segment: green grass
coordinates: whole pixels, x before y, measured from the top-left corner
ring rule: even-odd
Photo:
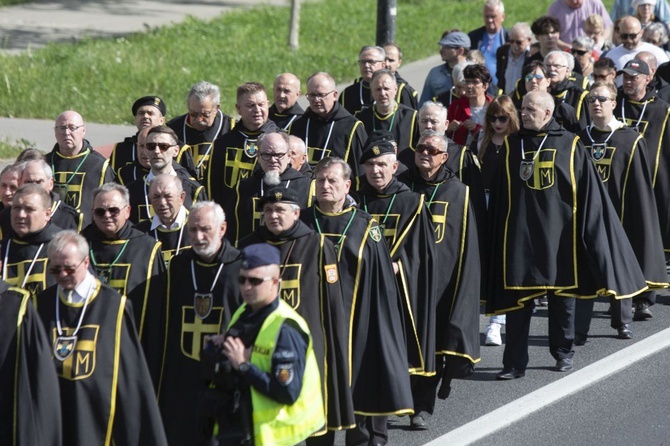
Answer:
[[[72,108],[79,111],[87,121],[106,123],[131,123],[130,106],[135,99],[146,94],[158,94],[168,103],[168,118],[185,112],[185,93],[193,83],[203,79],[218,84],[222,90],[222,110],[234,115],[235,88],[244,81],[260,81],[270,90],[274,75],[289,70],[304,80],[316,70],[328,71],[339,81],[351,81],[358,75],[357,54],[362,45],[374,43],[376,22],[376,0],[326,0],[304,3],[301,12],[300,49],[293,53],[287,46],[289,7],[267,7],[228,13],[208,22],[191,18],[182,24],[116,39],[88,39],[78,43],[51,44],[45,48],[16,56],[0,56],[0,116],[53,119],[61,111]],[[396,41],[403,49],[405,63],[438,53],[437,40],[444,29],[459,28],[468,31],[482,25],[481,10],[483,1],[467,0],[398,0]],[[530,21],[544,13],[550,1],[518,0],[507,4],[507,26],[519,21]]]
[[[25,139],[13,140],[9,138],[0,139],[0,160],[15,159],[18,154],[25,149],[34,147],[33,143]]]
[[[15,5],[27,3],[30,3],[34,0],[0,0],[0,7]]]

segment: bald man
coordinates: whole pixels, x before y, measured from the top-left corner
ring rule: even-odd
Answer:
[[[304,111],[297,101],[301,94],[301,86],[299,78],[291,73],[283,73],[276,76],[273,86],[273,97],[274,103],[269,109],[269,120],[273,121],[277,126],[283,130],[287,130],[296,119],[303,115]]]
[[[75,111],[69,110],[62,113],[56,118],[54,130],[57,142],[51,152],[46,156],[46,160],[52,168],[54,177],[54,190],[61,198],[64,203],[80,211],[84,216],[84,226],[92,221],[91,211],[92,207],[92,191],[101,185],[114,180],[114,174],[107,159],[93,149],[86,137],[86,127],[81,115]]]

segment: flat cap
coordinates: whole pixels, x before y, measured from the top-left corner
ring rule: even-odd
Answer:
[[[257,244],[249,245],[242,250],[242,263],[241,267],[246,270],[253,269],[263,266],[270,265],[279,265],[281,261],[279,249],[266,243],[259,243]]]
[[[160,97],[156,96],[145,96],[133,102],[132,109],[133,116],[135,116],[139,108],[146,105],[154,106],[161,112],[162,116],[166,116],[167,111],[165,103]]]
[[[440,45],[449,47],[454,48],[471,48],[471,41],[469,37],[466,33],[458,31],[454,31],[456,32],[451,32],[446,36],[442,38],[439,42]]]

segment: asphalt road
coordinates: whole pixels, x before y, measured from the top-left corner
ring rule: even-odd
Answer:
[[[404,445],[507,445],[670,445],[670,387],[667,383],[670,364],[670,350],[662,339],[670,338],[670,323],[670,296],[661,295],[652,310],[654,317],[647,322],[633,322],[634,340],[615,339],[616,331],[609,327],[609,317],[603,313],[609,308],[606,302],[597,301],[589,341],[585,346],[575,347],[575,368],[572,372],[560,373],[551,370],[555,363],[548,350],[546,309],[538,308],[531,325],[530,363],[524,378],[511,381],[495,381],[495,374],[502,369],[502,355],[504,347],[482,347],[481,358],[474,375],[467,379],[453,381],[451,396],[446,400],[439,400],[428,431],[410,431],[408,417],[390,417],[389,422],[389,445]],[[489,319],[482,315],[480,319],[480,333],[484,332]],[[337,434],[338,445],[344,445],[344,434]],[[615,366],[623,367],[619,371],[611,372]],[[494,426],[497,421],[508,425]]]

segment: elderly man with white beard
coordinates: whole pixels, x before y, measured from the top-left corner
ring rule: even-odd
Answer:
[[[260,226],[262,211],[258,201],[269,189],[277,186],[292,190],[298,198],[298,204],[302,210],[311,205],[310,192],[311,180],[291,166],[291,159],[289,155],[289,136],[284,133],[268,133],[260,136],[258,141],[259,149],[258,163],[261,169],[256,169],[252,175],[239,183],[234,218],[231,219],[237,223],[229,225],[228,238],[236,245],[239,240],[250,234]]]

